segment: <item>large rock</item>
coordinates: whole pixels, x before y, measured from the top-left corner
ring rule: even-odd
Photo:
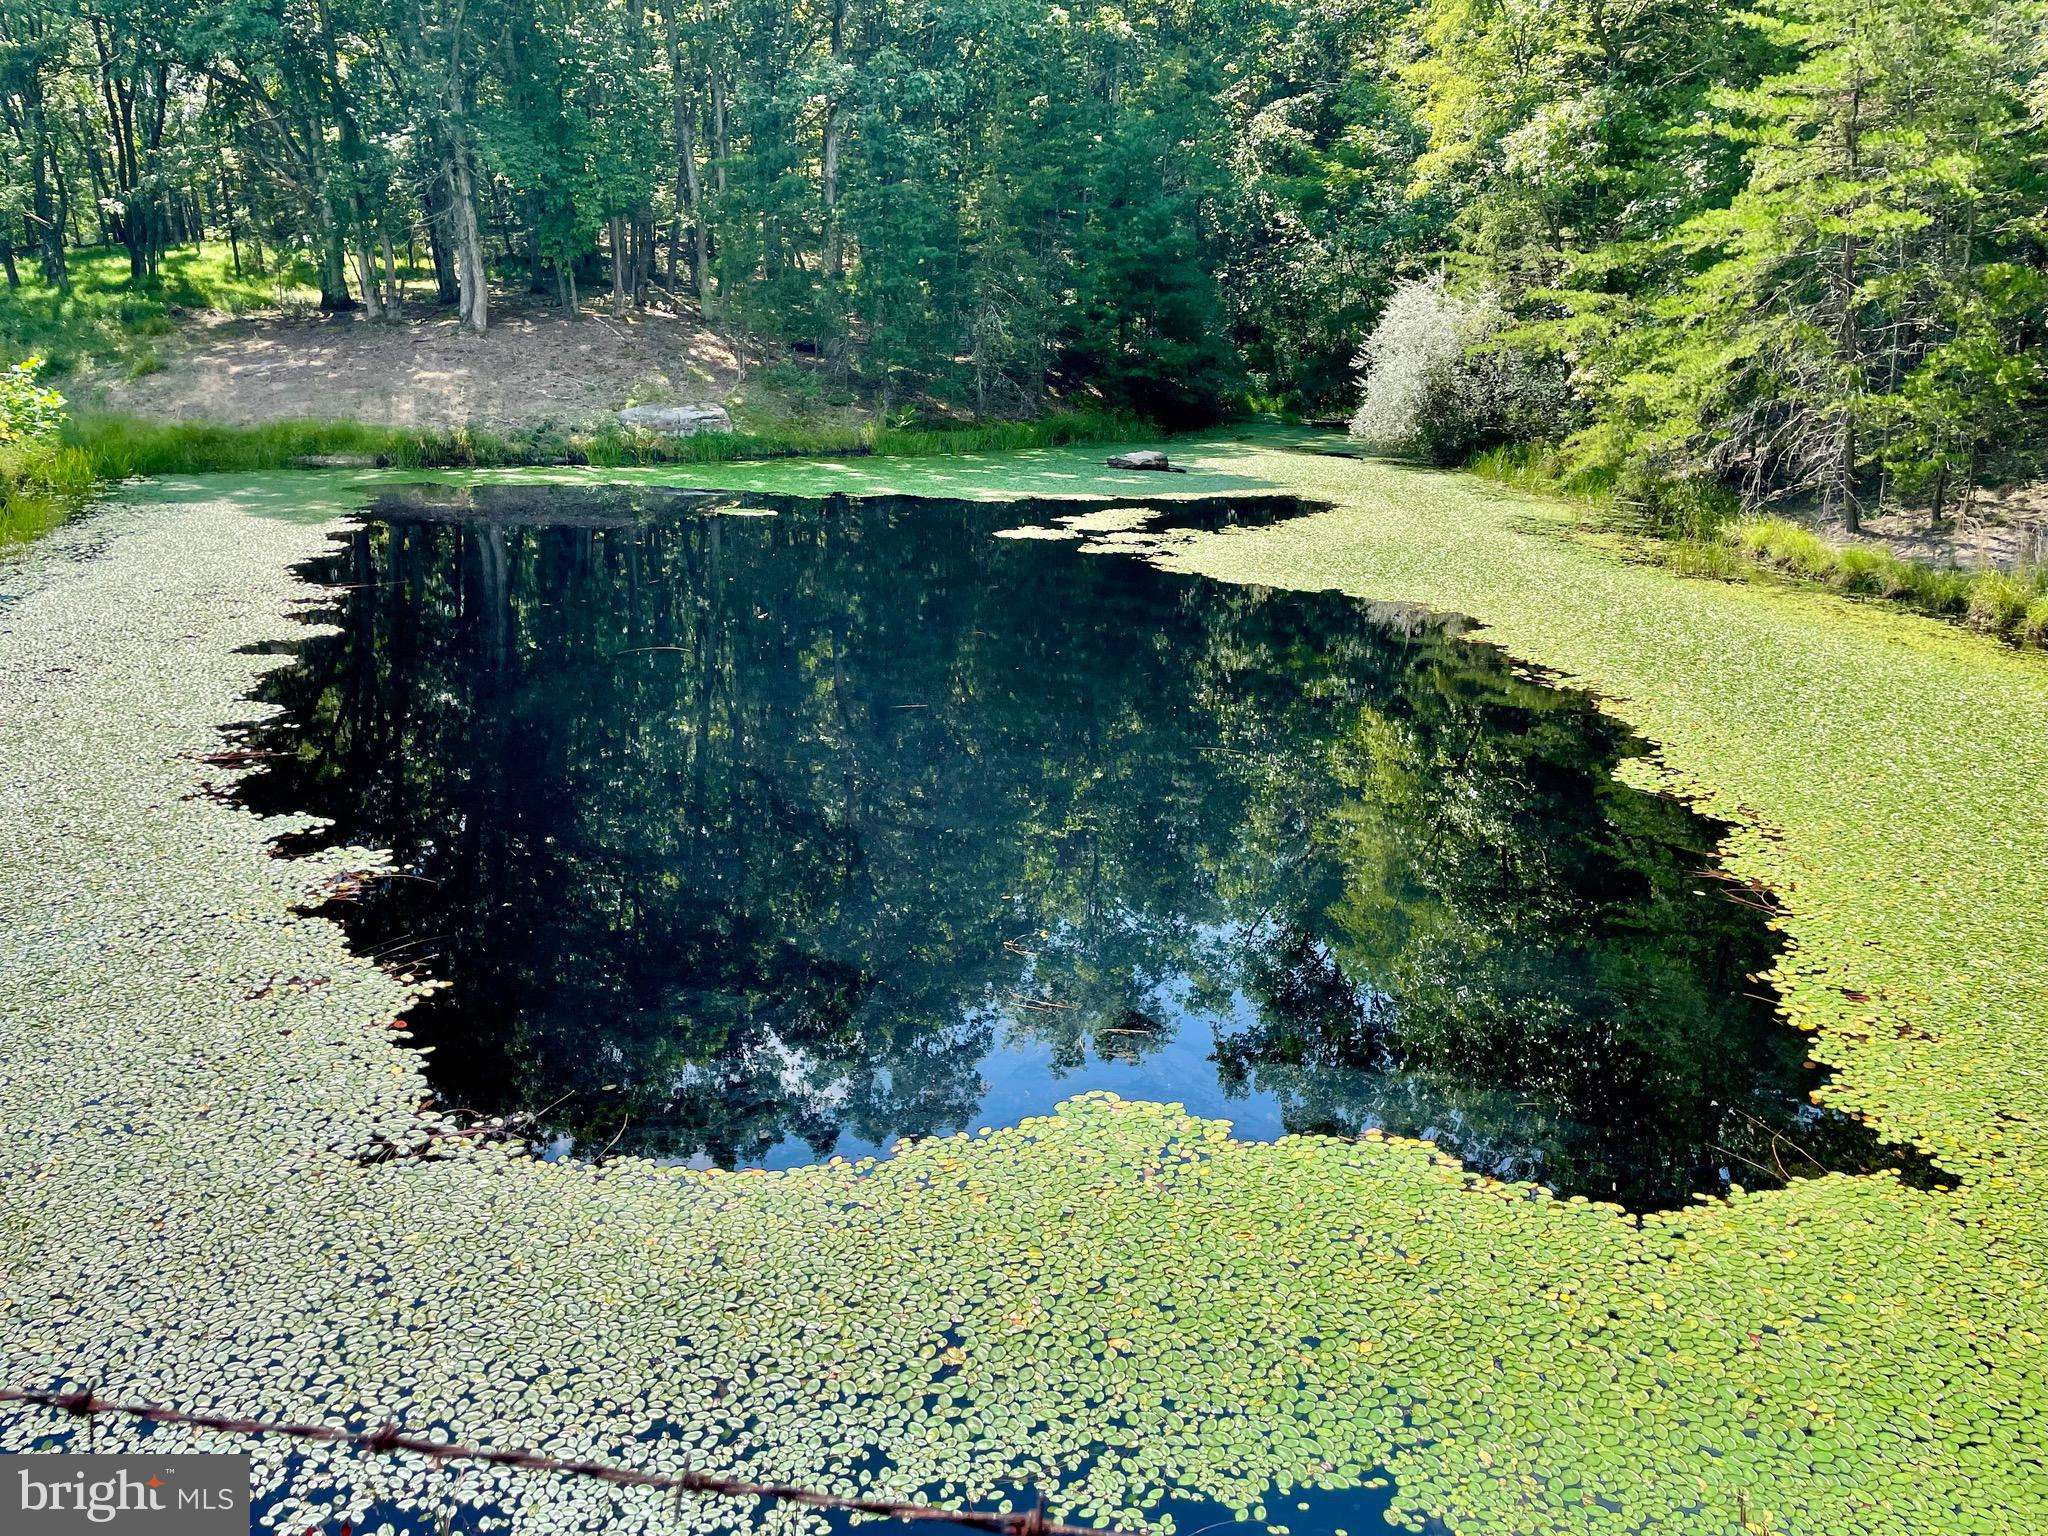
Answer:
[[[683,405],[644,405],[628,407],[618,412],[618,419],[624,428],[672,436],[688,436],[706,432],[728,432],[732,430],[732,421],[725,407],[715,404],[687,404]]]
[[[1186,473],[1185,469],[1171,465],[1166,454],[1156,450],[1140,450],[1111,456],[1104,463],[1112,469]]]

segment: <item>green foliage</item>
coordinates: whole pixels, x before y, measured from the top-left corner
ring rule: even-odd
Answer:
[[[38,382],[45,360],[34,355],[0,371],[0,546],[32,539],[55,525],[81,506],[94,480],[88,459],[73,449],[54,442],[67,417],[63,394]]]
[[[20,362],[0,370],[0,448],[43,440],[54,435],[66,420],[65,401],[60,391],[37,382],[46,361],[38,355],[31,355]]]
[[[1426,141],[1412,104],[1390,72],[1403,7],[1380,0],[1315,0],[1276,12],[1262,45],[1246,51],[1242,89],[1255,106],[1236,129],[1231,155],[1232,186],[1225,225],[1224,296],[1243,355],[1258,390],[1305,412],[1347,416],[1354,402],[1352,359],[1406,267],[1441,238],[1450,209],[1446,198],[1412,186],[1412,168]]]
[[[400,261],[420,261],[471,329],[487,329],[491,280],[576,302],[607,280],[620,319],[658,282],[765,340],[799,347],[882,418],[918,399],[1001,419],[1083,399],[1181,424],[1214,418],[1254,395],[1314,416],[1351,405],[1348,367],[1402,281],[1437,272],[1455,297],[1497,296],[1503,321],[1486,367],[1545,382],[1541,403],[1464,444],[1512,435],[1563,447],[1569,476],[1611,475],[1673,529],[1704,528],[1717,482],[1751,505],[1810,494],[1849,520],[1871,499],[1923,504],[1938,519],[1980,485],[2040,472],[2048,411],[2048,121],[2040,111],[2041,0],[1652,1],[1620,13],[1594,0],[1133,0],[1092,10],[981,0],[966,4],[625,0],[337,0],[314,10],[241,0],[130,7],[105,19],[68,0],[0,9],[0,250],[11,262],[0,344],[44,351],[59,374],[100,358],[145,371],[162,355],[142,341],[181,310],[305,298],[385,314]]]
[[[1710,474],[1733,481],[1750,501],[1809,492],[1852,525],[1878,471],[1889,472],[1892,493],[1930,501],[1934,515],[1988,472],[2023,473],[2032,461],[2021,445],[2044,406],[2044,288],[2031,216],[2041,203],[2040,150],[2022,147],[2040,130],[2025,101],[2026,3],[1971,7],[1904,0],[1780,0],[1742,22],[1755,33],[1763,68],[1754,85],[1733,81],[1713,92],[1715,134],[1742,150],[1742,179],[1730,197],[1701,206],[1663,240],[1670,277],[1609,307],[1611,339],[1596,341],[1590,364],[1611,380],[1594,405],[1600,428],[1587,447],[1682,475]]]
[[[1512,343],[1569,366],[1581,415],[1564,448],[1574,471],[1601,469],[1633,480],[1636,501],[1668,499],[1655,485],[1726,485],[1749,504],[1811,495],[1851,523],[1873,498],[1926,506],[1937,520],[1978,485],[2042,473],[2048,409],[2048,282],[2041,243],[2048,128],[2039,112],[2039,1],[1773,0],[1762,7],[1646,5],[1619,17],[1591,3],[1476,5],[1467,0],[1427,0],[1415,14],[1413,50],[1402,67],[1430,136],[1416,167],[1420,186],[1453,206],[1451,272],[1465,287],[1497,290],[1513,312]],[[1697,529],[1698,515],[1656,518]]]

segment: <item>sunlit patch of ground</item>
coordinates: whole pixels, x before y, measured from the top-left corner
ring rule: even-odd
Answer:
[[[587,304],[574,320],[554,306],[524,296],[501,304],[488,333],[480,338],[463,332],[451,312],[423,307],[393,323],[311,313],[212,319],[169,348],[159,371],[105,385],[95,403],[110,411],[149,418],[251,424],[311,418],[426,429],[588,426],[628,403],[649,400],[721,400],[737,386],[749,361],[741,347],[688,312],[656,306],[616,318],[600,304]]]

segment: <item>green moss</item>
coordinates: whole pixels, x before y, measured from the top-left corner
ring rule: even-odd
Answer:
[[[1163,1490],[1250,1507],[1266,1489],[1392,1476],[1396,1511],[1484,1533],[1707,1531],[2027,1535],[2047,1527],[2048,915],[2038,897],[2048,840],[2037,748],[2048,735],[2048,665],[1962,629],[1780,583],[1698,582],[1569,537],[1575,513],[1461,478],[1291,451],[1273,434],[1182,445],[1201,469],[1173,489],[1262,484],[1328,501],[1328,513],[1176,546],[1173,563],[1217,578],[1336,589],[1472,613],[1492,641],[1598,691],[1663,749],[1631,772],[1697,796],[1737,823],[1730,863],[1780,894],[1789,950],[1775,978],[1833,1075],[1824,1095],[1936,1156],[1952,1189],[1834,1175],[1646,1219],[1472,1176],[1422,1143],[1304,1138],[1247,1146],[1171,1107],[1089,1098],[1008,1131],[922,1143],[883,1163],[754,1176],[543,1164],[493,1148],[359,1169],[346,1156],[375,1133],[418,1137],[421,1077],[386,1027],[408,992],[292,909],[321,872],[266,856],[267,826],[193,792],[204,751],[264,660],[235,647],[288,632],[292,564],[320,546],[322,525],[256,515],[334,487],[331,515],[379,476],[177,482],[104,515],[99,559],[44,562],[0,625],[0,795],[0,866],[35,874],[0,886],[0,1040],[35,1042],[0,1054],[0,1170],[17,1199],[0,1229],[5,1374],[289,1416],[402,1422],[485,1441],[851,1486],[878,1452],[883,1487],[992,1499],[1020,1475],[1067,1515],[1132,1523]],[[315,1451],[260,1453],[259,1479],[287,1486],[279,1518],[308,1524],[392,1499],[425,1527],[465,1500],[511,1499],[523,1530],[717,1528],[731,1511]],[[1131,482],[1077,449],[999,458],[736,466],[633,477],[916,492],[1127,495]],[[10,1448],[39,1442],[47,1418],[0,1418]]]

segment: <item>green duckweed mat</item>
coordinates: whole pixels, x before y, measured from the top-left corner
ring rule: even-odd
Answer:
[[[1492,642],[1595,691],[1662,750],[1631,768],[1736,822],[1728,864],[1779,894],[1789,948],[1776,980],[1832,1077],[1825,1096],[1932,1155],[1951,1188],[1830,1175],[1648,1218],[1478,1178],[1414,1141],[1241,1143],[1172,1107],[1088,1097],[1012,1129],[918,1144],[881,1163],[745,1175],[542,1163],[500,1147],[362,1168],[352,1157],[379,1135],[418,1140],[425,1087],[391,1025],[413,994],[294,908],[322,876],[375,861],[344,849],[294,864],[265,854],[278,831],[204,792],[230,770],[201,762],[269,659],[239,648],[291,634],[292,567],[381,476],[198,477],[142,488],[0,573],[0,1375],[270,1417],[384,1422],[467,1440],[880,1491],[998,1500],[1012,1478],[1058,1487],[1055,1514],[1131,1526],[1162,1493],[1249,1506],[1259,1492],[1391,1478],[1396,1515],[1474,1532],[2005,1533],[2048,1530],[2048,792],[2048,664],[1930,622],[1794,591],[1689,581],[1567,538],[1567,513],[1470,481],[1303,451],[1297,439],[1260,434],[1175,445],[1200,471],[1143,491],[1292,490],[1333,509],[1281,525],[1178,543],[1160,558],[1217,578],[1339,589],[1472,614]],[[287,1531],[342,1517],[422,1531],[505,1516],[522,1532],[817,1527],[813,1518],[257,1444],[268,1518]],[[1095,448],[973,460],[857,461],[606,476],[754,489],[1129,496]],[[53,1447],[66,1432],[43,1413],[0,1415],[0,1447]],[[100,1448],[131,1445],[142,1431],[103,1421]]]

